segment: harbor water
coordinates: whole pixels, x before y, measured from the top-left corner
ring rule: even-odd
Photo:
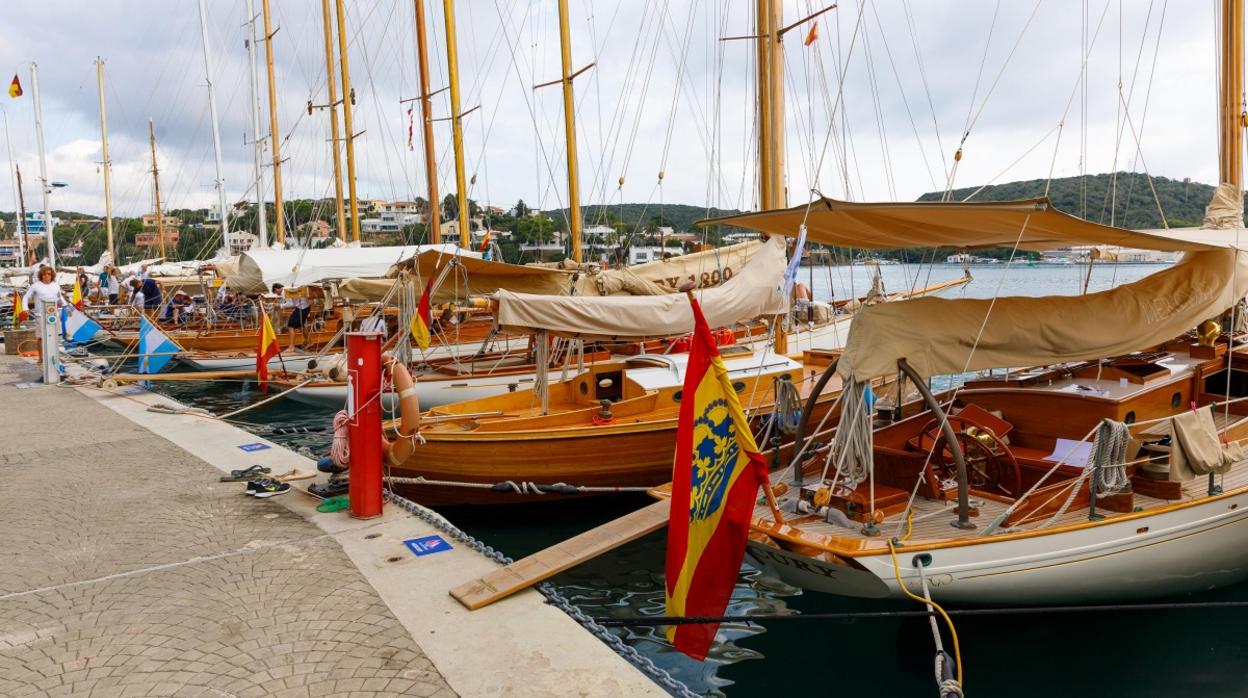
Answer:
[[[1224,609],[964,617],[956,619],[964,663],[966,690],[972,696],[1248,696],[1248,643],[1242,635],[1244,611]],[[783,620],[721,626],[719,641],[704,664],[673,651],[659,627],[616,629],[629,642],[696,691],[710,695],[746,696],[775,694],[920,696],[934,695],[932,638],[925,618],[846,620]],[[552,581],[591,617],[663,615],[664,532],[660,531],[559,575]],[[632,495],[522,509],[454,510],[443,512],[457,525],[516,559],[642,506],[647,499]],[[747,566],[740,575],[728,613],[783,615],[875,610],[914,610],[913,603],[849,599],[794,589]],[[1077,265],[1030,265],[1018,263],[970,267],[972,282],[944,293],[947,298],[1081,293],[1088,268]],[[286,445],[323,453],[329,448],[331,412],[289,401],[278,401],[239,416],[254,428],[314,427],[321,432],[263,435]],[[222,413],[265,398],[250,381],[157,385],[156,389],[184,403]],[[799,279],[813,288],[816,300],[862,294],[870,287],[874,266],[802,267]],[[880,266],[885,291],[900,291],[959,278],[964,269],[953,264]],[[1103,290],[1163,269],[1165,265],[1105,265],[1094,267],[1087,290]],[[1181,600],[1248,600],[1248,584],[1185,597]],[[446,579],[448,588],[465,580]]]

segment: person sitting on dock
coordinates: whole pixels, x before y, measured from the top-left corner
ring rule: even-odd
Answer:
[[[303,339],[303,346],[307,346],[310,341],[308,321],[311,305],[306,293],[294,297],[284,298],[284,285],[280,283],[274,283],[272,289],[273,293],[283,298],[280,309],[290,309],[285,330],[292,332],[297,329],[301,332]]]
[[[38,271],[37,280],[30,285],[23,298],[23,307],[32,310],[36,309],[32,302],[36,299],[45,303],[55,303],[59,305],[69,305],[69,300],[55,280],[55,272],[51,267],[41,266]]]

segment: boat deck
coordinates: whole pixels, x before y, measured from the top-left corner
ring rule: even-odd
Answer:
[[[978,516],[971,517],[976,529],[964,530],[950,525],[957,520],[957,500],[938,500],[915,497],[911,534],[907,541],[908,546],[942,543],[979,537],[987,525],[1005,513],[1010,504],[973,495],[970,501],[972,508],[978,510]],[[793,515],[796,490],[791,490],[777,499],[780,509],[786,516],[785,523],[800,530],[806,536],[835,538],[838,548],[856,548],[860,550],[886,549],[888,540],[906,534],[906,521],[903,515],[892,516],[879,525],[880,535],[863,534],[862,524],[853,521],[850,528],[828,522],[825,517],[814,514]],[[1039,514],[1012,527],[1000,526],[995,533],[1006,533],[1037,529],[1042,526],[1047,529],[1088,522],[1088,510],[1086,506],[1072,507],[1049,523],[1052,514]],[[1183,484],[1181,499],[1165,500],[1134,492],[1134,507],[1142,511],[1189,502],[1207,497],[1208,481],[1205,476],[1199,476]],[[1248,458],[1235,464],[1225,474],[1217,476],[1217,483],[1227,492],[1248,486]],[[771,510],[761,498],[754,511],[754,517],[769,522],[773,520]],[[1109,521],[1124,514],[1098,507],[1097,514]],[[1064,489],[1058,499],[1069,495],[1069,489]],[[773,474],[773,481],[779,483],[779,476]]]

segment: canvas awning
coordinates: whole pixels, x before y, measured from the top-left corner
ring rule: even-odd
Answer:
[[[499,291],[497,321],[504,329],[523,332],[542,330],[569,337],[603,339],[674,336],[690,332],[693,327],[692,311],[687,298],[679,293],[647,296],[545,296]],[[711,327],[725,326],[762,315],[783,312],[785,301],[783,294],[783,278],[786,266],[785,240],[773,236],[740,271],[721,285],[695,292]]]
[[[1072,245],[1095,244],[1164,251],[1189,251],[1248,246],[1248,231],[1235,228],[1222,230],[1190,229],[1135,231],[1089,222],[1056,209],[1047,198],[994,202],[907,202],[861,203],[821,198],[808,205],[701,220],[700,225],[731,225],[794,238],[804,220],[811,242],[840,246],[873,249],[933,248],[940,247],[967,249],[1016,246],[1026,250],[1048,250]]]
[[[251,250],[240,255],[238,273],[227,278],[227,284],[232,288],[246,292],[263,291],[278,282],[290,288],[318,283],[330,279],[375,278],[384,276],[393,264],[428,250],[437,250],[446,255],[479,258],[480,253],[460,249],[450,244],[436,245],[280,250]]]
[[[923,377],[989,369],[1042,365],[1116,356],[1142,350],[1182,335],[1207,319],[1218,317],[1248,293],[1248,252],[1222,249],[1187,253],[1179,263],[1132,283],[1105,291],[1078,296],[1006,297],[994,299],[947,299],[927,297],[866,307],[855,316],[846,347],[838,365],[839,374],[861,381],[897,373],[897,361],[903,357]]]

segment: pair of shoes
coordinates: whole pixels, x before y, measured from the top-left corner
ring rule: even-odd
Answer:
[[[271,468],[263,466],[257,464],[245,469],[236,470],[232,470],[229,475],[221,476],[220,481],[223,482],[246,481],[254,480],[271,472]]]
[[[266,498],[275,496],[286,493],[291,489],[291,485],[276,480],[268,479],[250,481],[247,486],[245,494],[259,498]]]
[[[348,497],[344,496],[336,496],[324,500],[321,504],[317,506],[317,512],[330,513],[340,511],[349,507],[349,502]]]

